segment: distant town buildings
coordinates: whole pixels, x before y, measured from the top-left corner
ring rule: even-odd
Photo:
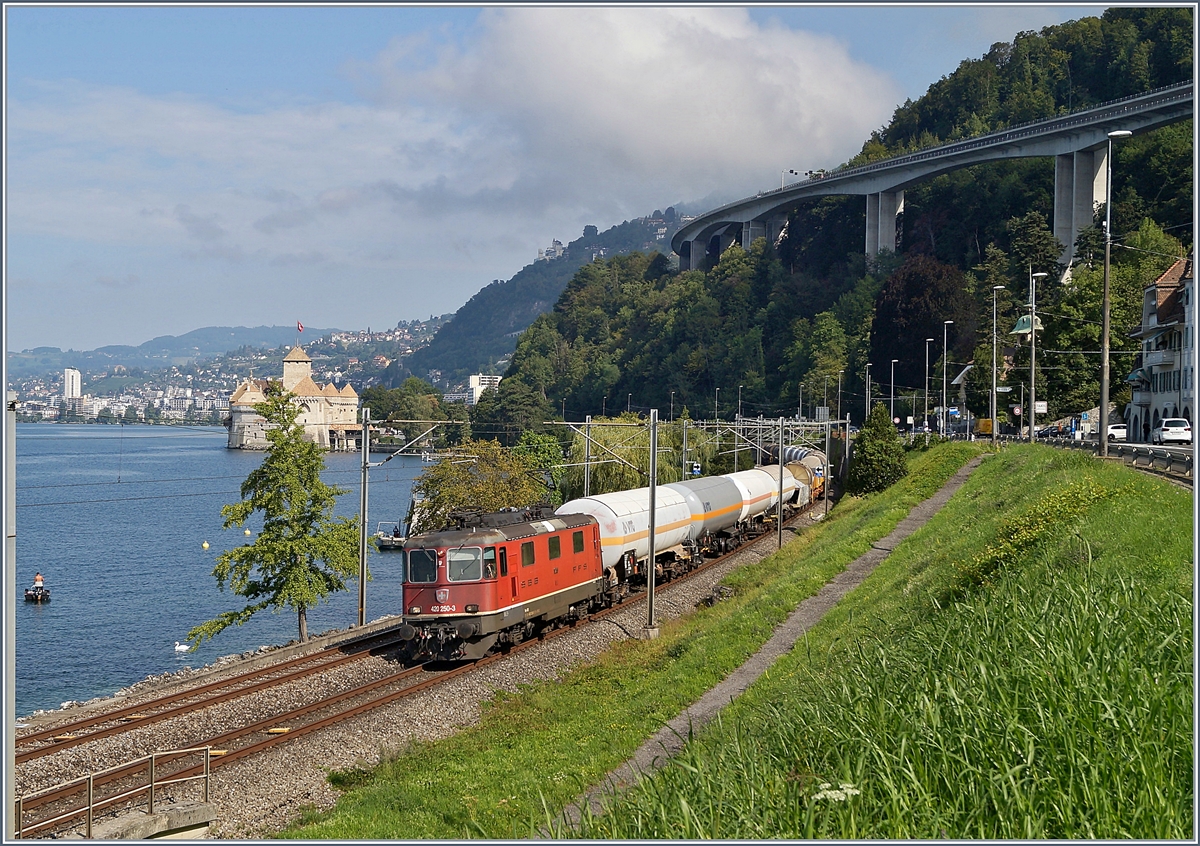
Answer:
[[[1149,442],[1151,432],[1164,418],[1179,417],[1192,421],[1195,408],[1193,357],[1195,342],[1194,275],[1193,260],[1190,256],[1179,260],[1144,291],[1142,322],[1129,336],[1140,340],[1141,350],[1133,370],[1126,378],[1132,388],[1132,401],[1125,412],[1129,441]]]
[[[483,393],[487,390],[496,390],[502,380],[502,376],[492,375],[488,375],[476,374],[469,377],[468,390],[470,397],[468,404],[472,406],[476,405]]]
[[[296,396],[294,401],[301,407],[296,422],[304,428],[305,438],[326,449],[343,450],[353,448],[354,432],[361,428],[356,419],[360,397],[348,383],[340,391],[331,383],[319,387],[311,377],[312,360],[300,346],[295,346],[283,360],[282,387]],[[240,384],[229,400],[230,420],[227,446],[232,449],[265,449],[270,445],[265,435],[270,425],[252,407],[266,400],[267,380],[248,379]]]
[[[72,368],[66,368],[64,371],[63,396],[66,399],[75,399],[81,397],[82,376],[79,370]]]
[[[564,246],[559,240],[554,239],[551,246],[545,250],[539,249],[538,254],[538,261],[549,260],[561,257],[567,252]]]

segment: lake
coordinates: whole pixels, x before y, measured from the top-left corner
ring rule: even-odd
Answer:
[[[249,540],[240,529],[222,530],[221,506],[240,500],[239,486],[262,459],[263,453],[226,449],[226,430],[218,427],[128,426],[69,424],[17,424],[17,520],[16,709],[18,716],[112,693],[149,675],[206,665],[219,657],[286,642],[299,636],[295,612],[262,610],[243,626],[231,626],[193,652],[177,655],[174,648],[192,626],[245,605],[243,598],[219,590],[212,571],[219,553]],[[402,520],[407,512],[412,482],[424,467],[419,457],[402,456],[370,471],[368,528],[374,533],[378,522]],[[401,613],[400,555],[370,551],[366,620]],[[352,517],[360,510],[361,453],[327,453],[323,481],[349,490],[337,500],[336,515]],[[357,623],[358,583],[354,578],[346,591],[308,611],[309,635]],[[47,604],[25,603],[21,594],[41,571],[54,598]],[[256,535],[261,521],[246,524]],[[373,464],[388,456],[372,455]]]

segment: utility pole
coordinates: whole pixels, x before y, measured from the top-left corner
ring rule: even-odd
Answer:
[[[590,496],[590,469],[591,447],[590,429],[592,420],[591,414],[585,417],[585,425],[584,429],[585,439],[584,485],[583,494],[584,498]]]
[[[650,409],[649,427],[650,431],[650,445],[648,515],[647,605],[648,613],[646,632],[647,639],[654,639],[659,633],[654,621],[654,609],[656,569],[656,497],[657,475],[657,439],[658,409]]]
[[[778,548],[782,549],[783,537],[783,473],[785,472],[784,451],[784,418],[780,417],[778,423],[779,471],[779,482],[777,522],[778,534]]]
[[[358,627],[364,626],[366,613],[365,608],[366,594],[368,530],[367,524],[368,512],[369,431],[370,409],[364,405],[362,412],[362,450],[360,512],[359,574],[358,597]]]

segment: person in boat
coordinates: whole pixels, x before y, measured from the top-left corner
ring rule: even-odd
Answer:
[[[33,582],[33,586],[35,590],[39,590],[44,589],[44,579],[41,573],[37,572],[35,575]]]

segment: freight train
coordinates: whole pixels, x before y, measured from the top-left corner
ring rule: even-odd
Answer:
[[[477,659],[497,649],[503,650],[558,625],[569,624],[646,587],[649,567],[649,487],[573,499],[551,513],[549,505],[491,513],[460,511],[451,516],[452,524],[441,530],[411,536],[404,541],[403,621],[399,629],[404,659],[412,661],[456,661]],[[823,493],[823,454],[812,449],[784,454],[788,463],[656,486],[654,578],[661,583],[697,567],[706,557],[725,553],[763,531],[764,518],[775,511],[781,494],[788,509],[803,509]]]

